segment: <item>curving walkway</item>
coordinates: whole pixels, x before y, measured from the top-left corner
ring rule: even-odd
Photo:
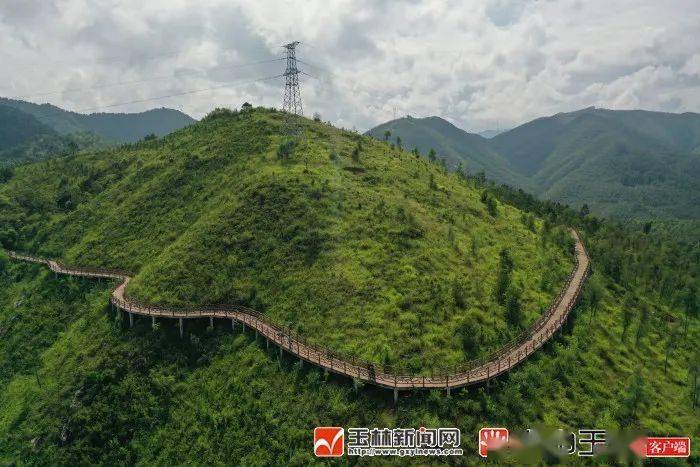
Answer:
[[[233,327],[238,322],[253,329],[278,346],[281,352],[285,350],[299,358],[329,371],[377,386],[394,389],[396,398],[397,391],[418,388],[433,388],[450,389],[483,382],[510,370],[546,343],[563,325],[576,302],[590,270],[590,259],[576,231],[572,229],[571,234],[575,241],[575,265],[564,287],[545,313],[528,329],[510,343],[485,358],[468,362],[445,374],[426,376],[401,374],[388,366],[384,366],[340,355],[327,348],[312,344],[294,331],[272,323],[259,313],[246,307],[231,305],[181,308],[161,307],[140,303],[127,297],[126,288],[130,280],[130,274],[121,271],[93,268],[69,268],[56,261],[13,252],[9,252],[10,257],[17,260],[45,264],[55,273],[83,277],[115,279],[121,282],[112,290],[110,301],[113,306],[128,313],[132,324],[134,314],[161,318],[174,318],[180,320],[180,331],[182,336],[184,319],[208,317],[230,319]]]

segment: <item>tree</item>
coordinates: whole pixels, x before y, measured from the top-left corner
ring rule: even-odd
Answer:
[[[503,249],[500,253],[500,258],[499,273],[498,275],[495,293],[497,302],[502,305],[506,304],[508,291],[509,291],[511,282],[511,276],[514,266],[510,253],[508,249]]]
[[[430,172],[429,179],[429,188],[432,190],[436,190],[438,187],[433,174],[431,173]]]
[[[625,298],[623,305],[622,315],[623,323],[623,328],[622,337],[624,338],[634,315],[634,311],[636,307],[636,302],[632,296],[632,295],[628,293]]]
[[[359,163],[360,159],[361,144],[358,141],[358,143],[351,153],[351,158],[354,163]]]
[[[468,357],[472,357],[475,356],[479,348],[480,340],[480,328],[472,319],[467,319],[462,324],[460,328],[460,332],[463,350]]]
[[[315,112],[313,115],[313,120],[317,122],[321,122],[321,116],[319,112]]]
[[[435,162],[437,156],[435,150],[432,148],[429,150],[428,157],[431,162]]]
[[[590,210],[588,205],[584,203],[581,208],[580,210],[580,214],[583,218],[584,217],[590,214]]]
[[[279,145],[277,152],[277,158],[281,160],[289,159],[294,151],[296,147],[296,142],[293,140],[285,140]]]
[[[592,315],[595,315],[598,309],[603,296],[603,291],[598,281],[594,279],[589,279],[584,290],[583,297],[589,308],[592,311]]]
[[[396,146],[399,150],[400,152],[402,149],[402,141],[400,136],[397,136],[396,141]]]
[[[516,327],[521,327],[524,318],[520,301],[520,291],[510,286],[507,294],[506,311],[506,320],[512,325]]]
[[[640,375],[636,374],[632,377],[630,385],[622,398],[620,405],[620,411],[617,418],[621,426],[625,427],[630,425],[637,421],[637,415],[640,410],[650,402],[650,398],[649,389]]]
[[[481,200],[486,206],[488,212],[492,217],[496,217],[498,213],[498,204],[494,197],[489,194],[485,189],[481,196]]]
[[[467,305],[466,298],[464,294],[463,288],[457,279],[454,279],[452,283],[452,292],[453,298],[457,307],[461,309],[465,309]]]
[[[700,386],[699,382],[700,376],[700,346],[696,346],[693,354],[689,361],[689,369],[688,373],[690,382],[689,386],[691,390],[691,394],[692,408],[696,407],[700,398]]]
[[[690,319],[697,318],[700,307],[698,303],[697,294],[697,290],[696,286],[694,282],[690,282],[686,287],[683,293],[682,300],[685,312],[685,325],[684,323],[685,332],[687,335],[688,323]]]
[[[665,354],[664,373],[667,373],[668,361],[670,355],[673,351],[677,343],[678,333],[677,328],[670,331],[665,347]]]
[[[649,306],[645,303],[640,303],[641,314],[635,338],[635,343],[638,344],[641,338],[646,334],[648,327],[649,323],[650,313]]]
[[[387,130],[384,133],[384,138],[385,142],[389,142],[388,141],[391,136],[391,131]]]

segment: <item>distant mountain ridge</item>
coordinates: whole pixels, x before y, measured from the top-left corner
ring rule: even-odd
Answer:
[[[33,116],[40,122],[53,129],[58,133],[64,135],[87,131],[96,134],[109,141],[117,143],[127,143],[137,141],[150,134],[162,136],[195,122],[193,118],[177,110],[164,108],[154,109],[138,113],[104,113],[82,114],[64,110],[50,104],[36,104],[24,101],[4,98],[0,98],[0,105],[10,106]]]
[[[488,139],[466,132],[437,117],[399,119],[377,126],[366,133],[381,139],[386,130],[392,131],[392,142],[399,136],[409,148],[415,145],[424,156],[431,147],[454,168],[460,163],[471,172],[484,171],[488,177],[498,182],[520,187],[540,197],[559,201],[575,206],[588,205],[593,213],[615,218],[632,220],[663,219],[695,222],[700,220],[700,114],[687,112],[680,114],[635,110],[610,110],[591,107],[585,109],[539,118]]]
[[[378,139],[383,139],[386,131],[391,131],[391,141],[396,142],[396,137],[399,136],[405,149],[417,148],[421,154],[427,155],[430,149],[434,149],[445,162],[450,169],[456,169],[461,162],[463,168],[470,172],[474,173],[483,171],[493,178],[505,183],[516,185],[528,185],[526,181],[511,169],[507,160],[496,151],[488,139],[480,135],[466,132],[460,129],[451,123],[439,117],[416,118],[408,116],[387,122],[369,130],[366,134]]]
[[[68,135],[61,135],[53,129],[39,121],[33,116],[15,108],[0,104],[0,166],[37,161],[50,157],[67,153],[85,148],[100,148],[106,145],[103,139],[98,136],[88,132],[78,132]]]

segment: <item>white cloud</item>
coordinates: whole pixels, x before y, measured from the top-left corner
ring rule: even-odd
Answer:
[[[562,0],[558,1],[494,0],[489,1],[265,0],[256,1],[204,0],[195,3],[184,0],[109,0],[96,1],[74,0],[32,1],[6,0],[0,3],[0,47],[4,65],[0,70],[0,95],[27,96],[77,110],[219,86],[282,73],[282,62],[240,66],[281,56],[280,44],[295,39],[303,41],[298,57],[321,68],[301,65],[318,79],[303,78],[302,94],[307,114],[317,111],[339,125],[364,129],[393,117],[394,107],[402,114],[443,116],[470,130],[509,126],[543,115],[593,105],[616,108],[640,108],[673,111],[700,111],[700,47],[696,41],[700,30],[700,3],[693,0],[657,1]],[[267,106],[280,106],[282,81],[242,85],[109,109],[113,111],[134,111],[162,105],[178,108],[199,117],[217,105],[236,106],[246,100]],[[39,96],[43,91],[85,89],[81,91]]]

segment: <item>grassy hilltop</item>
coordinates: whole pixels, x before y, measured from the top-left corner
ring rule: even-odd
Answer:
[[[211,330],[205,319],[187,323],[188,337],[181,341],[173,321],[161,320],[153,331],[149,320],[138,319],[133,329],[107,309],[109,285],[66,277],[56,278],[44,267],[7,261],[0,250],[0,461],[47,465],[114,464],[207,464],[306,465],[313,463],[312,428],[321,425],[384,427],[461,427],[466,457],[450,460],[459,465],[477,464],[475,439],[479,427],[500,425],[516,430],[542,423],[561,428],[639,428],[657,434],[700,435],[697,409],[700,335],[697,316],[699,248],[623,228],[508,189],[445,173],[439,166],[317,122],[303,121],[305,137],[292,149],[279,134],[282,114],[257,109],[239,114],[221,112],[164,138],[101,153],[85,153],[16,169],[10,181],[0,182],[0,241],[5,246],[64,258],[68,263],[128,268],[138,273],[129,293],[142,299],[168,303],[229,301],[247,304],[337,350],[423,372],[443,361],[453,363],[496,347],[536,317],[560,287],[572,264],[564,225],[574,225],[586,239],[595,271],[567,328],[514,371],[483,386],[454,391],[449,399],[442,391],[404,392],[395,408],[390,392],[364,386],[355,392],[351,383],[289,358],[220,322]],[[366,463],[405,465],[408,459],[365,459]],[[413,459],[417,463],[440,463],[443,459]]]
[[[450,366],[496,348],[532,322],[557,294],[572,266],[567,235],[558,229],[544,231],[540,222],[514,208],[481,198],[481,191],[435,165],[365,137],[338,130],[318,122],[302,120],[304,135],[288,153],[280,158],[282,114],[259,109],[236,114],[220,113],[162,139],[99,154],[84,154],[18,170],[13,180],[0,190],[10,201],[5,217],[15,232],[5,230],[4,241],[11,246],[61,258],[75,265],[104,265],[138,272],[128,291],[132,297],[155,303],[242,303],[266,313],[273,320],[294,328],[316,342],[379,363],[397,364],[416,372],[442,365]],[[512,263],[507,290],[501,284],[504,261]]]

